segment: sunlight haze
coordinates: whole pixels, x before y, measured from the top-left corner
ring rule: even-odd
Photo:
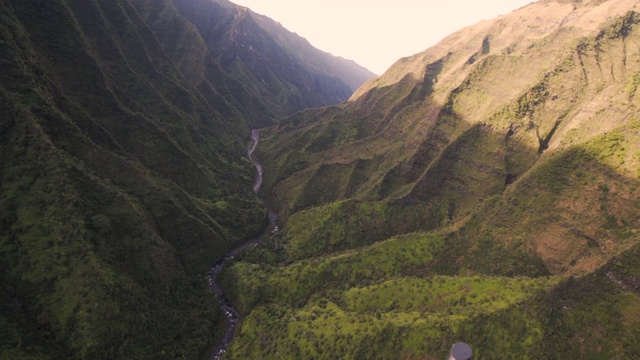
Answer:
[[[354,61],[378,74],[382,73],[399,58],[420,52],[435,44],[441,39],[455,31],[483,20],[506,14],[533,1],[531,0],[451,0],[447,1],[419,0],[374,1],[366,0],[331,0],[315,1],[293,0],[233,0],[236,4],[248,7],[257,13],[265,15],[280,23],[289,30],[305,38],[317,48]]]

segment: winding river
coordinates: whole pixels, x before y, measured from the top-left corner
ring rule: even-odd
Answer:
[[[267,207],[269,218],[269,226],[262,235],[254,239],[235,248],[227,253],[214,264],[210,270],[208,276],[208,283],[215,295],[219,304],[227,319],[227,326],[224,337],[211,357],[210,360],[220,360],[226,351],[233,338],[234,333],[239,319],[239,314],[225,295],[217,280],[218,276],[224,268],[228,260],[232,259],[242,250],[246,248],[256,246],[261,241],[268,231],[275,232],[279,230],[277,223],[277,214]],[[259,130],[253,129],[251,135],[251,144],[247,154],[257,171],[256,179],[253,186],[254,193],[258,194],[262,184],[263,178],[262,165],[253,155],[259,141]]]

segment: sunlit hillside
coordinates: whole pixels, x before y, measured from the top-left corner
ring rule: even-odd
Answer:
[[[264,132],[266,139],[258,150],[265,165],[268,198],[280,214],[285,228],[264,247],[249,252],[228,271],[229,290],[246,315],[232,348],[230,358],[245,358],[266,354],[263,358],[361,358],[442,359],[453,342],[463,340],[471,344],[478,358],[636,358],[640,356],[638,322],[640,274],[640,127],[638,86],[640,77],[640,15],[635,0],[559,1],[548,0],[534,3],[510,14],[458,31],[427,51],[399,60],[386,74],[363,85],[346,104],[301,113]]]

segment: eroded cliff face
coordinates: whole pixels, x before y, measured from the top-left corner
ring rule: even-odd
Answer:
[[[626,320],[640,305],[634,285],[640,266],[635,256],[639,248],[640,130],[637,89],[640,70],[640,12],[635,1],[614,0],[606,1],[539,1],[496,19],[461,30],[422,53],[398,61],[386,74],[365,84],[343,105],[299,113],[266,133],[259,154],[265,165],[265,185],[285,224],[283,235],[273,241],[270,261],[259,261],[251,255],[228,275],[252,290],[238,288],[238,299],[251,313],[244,328],[247,338],[234,346],[238,358],[262,351],[288,351],[277,344],[286,343],[302,352],[318,354],[326,344],[336,356],[355,356],[376,346],[380,354],[425,357],[447,352],[445,344],[464,337],[481,345],[482,357],[499,358],[514,350],[518,357],[583,356],[589,352],[615,358],[635,357],[638,350],[632,345],[636,322]],[[412,293],[399,294],[385,289],[418,291],[421,285],[433,291],[434,280],[453,292],[441,297],[453,301],[440,309]],[[503,298],[522,276],[544,282],[542,288],[513,303]],[[370,328],[341,345],[342,337],[330,334],[326,327],[344,325],[344,321],[367,323]],[[292,336],[274,334],[257,346],[253,334],[263,334],[264,322],[290,334],[293,328],[308,334],[309,341]],[[470,297],[481,298],[488,293],[458,281],[489,283],[495,276],[503,282],[480,308]],[[274,319],[273,312],[300,321],[288,327]],[[458,302],[457,290],[465,294],[464,305]],[[413,342],[417,338],[430,339],[420,346]],[[295,303],[294,310],[279,307]]]

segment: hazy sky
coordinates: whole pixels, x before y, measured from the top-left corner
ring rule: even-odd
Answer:
[[[354,61],[381,75],[396,59],[423,51],[451,33],[463,27],[504,14],[534,1],[532,0],[330,0],[230,0],[234,3],[248,7],[256,12],[267,16],[279,22],[289,30],[307,39],[317,48]]]

